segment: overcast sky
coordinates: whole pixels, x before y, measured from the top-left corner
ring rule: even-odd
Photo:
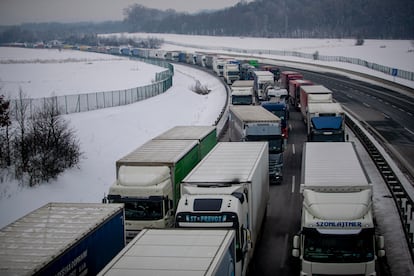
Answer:
[[[173,9],[180,12],[186,11],[190,13],[199,11],[205,9],[220,9],[234,5],[241,0],[0,0],[0,25],[10,25],[19,24],[27,22],[66,22],[93,21],[118,20],[123,20],[123,9],[135,3],[143,5],[150,8],[164,9]]]

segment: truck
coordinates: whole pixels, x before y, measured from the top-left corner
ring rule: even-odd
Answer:
[[[257,69],[252,65],[248,63],[242,63],[240,66],[240,80],[253,80],[252,70],[253,71]]]
[[[345,142],[345,114],[340,103],[308,103],[307,122],[307,133],[308,141],[323,142],[329,141],[332,142]]]
[[[324,86],[322,85],[307,85],[305,86],[301,86],[300,89],[300,108],[304,122],[307,123],[307,120],[308,103],[329,103],[333,102],[332,91]]]
[[[235,276],[246,275],[255,250],[266,215],[267,206],[269,198],[268,157],[268,142],[219,142],[212,150],[187,176],[181,184],[181,190],[182,196],[179,202],[176,215],[176,228],[227,229],[233,229],[236,233],[236,265]]]
[[[140,232],[139,231],[146,227],[157,228],[167,228],[173,226],[175,209],[177,205],[180,195],[179,185],[181,181],[194,167],[200,161],[199,144],[197,140],[156,140],[152,139],[128,154],[116,161],[116,179],[109,189],[108,195],[104,197],[103,202],[110,203],[125,203],[125,217],[126,237],[127,243]]]
[[[283,179],[283,163],[284,141],[282,134],[281,119],[261,106],[230,106],[229,111],[229,133],[230,141],[267,141],[269,144],[269,159],[268,163],[269,167],[269,176],[271,183],[280,183]]]
[[[224,65],[226,62],[224,58],[215,57],[213,61],[213,70],[217,75],[218,77],[222,77],[223,75],[223,71]]]
[[[152,139],[155,140],[196,140],[198,143],[198,150],[199,160],[205,157],[210,150],[217,144],[217,133],[216,126],[200,125],[183,125],[179,126],[175,126],[171,128],[157,136]]]
[[[275,84],[274,79],[274,74],[269,71],[262,71],[256,70],[258,71],[253,71],[254,89],[254,91],[255,95],[259,101],[266,101],[268,96],[265,94],[265,90],[266,86],[272,86]]]
[[[98,203],[66,203],[52,202],[44,205],[6,226],[0,230],[0,274],[5,275],[95,275],[121,251],[125,245],[124,212],[123,204],[116,204],[110,205]]]
[[[240,79],[240,76],[239,63],[238,63],[231,61],[226,61],[226,62],[223,67],[223,76],[226,83],[231,85],[233,82]]]
[[[280,87],[284,89],[289,89],[289,85],[290,81],[299,79],[303,79],[303,75],[298,72],[294,71],[282,71],[280,74],[280,80],[281,84]]]
[[[231,103],[234,105],[252,105],[255,103],[255,99],[253,89],[253,80],[236,80],[231,86]]]
[[[301,79],[296,79],[298,80],[293,80],[289,81],[289,86],[288,90],[289,94],[289,101],[292,106],[297,110],[300,110],[300,88],[301,86],[310,85],[314,85],[313,81]]]
[[[282,103],[287,103],[288,99],[288,93],[286,89],[280,89],[280,87],[271,86],[267,86],[269,87],[266,87],[266,92],[268,100],[270,101]]]
[[[231,229],[204,230],[196,229],[145,229],[133,240],[98,274],[99,276],[110,275],[195,275],[218,276],[234,276],[235,270],[236,249],[235,248],[235,231]]]
[[[280,68],[274,65],[262,65],[260,68],[260,70],[265,71],[269,71],[273,73],[274,77],[274,82],[278,82],[278,81],[280,77],[280,72],[281,72]]]
[[[289,111],[287,103],[283,102],[284,101],[278,102],[271,98],[271,100],[270,101],[262,102],[261,105],[264,108],[275,115],[276,116],[281,119],[282,138],[283,138],[285,142],[283,143],[286,145],[288,137],[288,127]]]
[[[301,190],[303,197],[300,234],[294,236],[292,253],[294,257],[299,258],[301,263],[301,275],[364,275],[369,276],[376,275],[375,264],[377,258],[385,255],[383,236],[376,235],[374,220],[372,194],[372,185],[359,158],[353,143],[349,142],[306,142],[303,148]]]

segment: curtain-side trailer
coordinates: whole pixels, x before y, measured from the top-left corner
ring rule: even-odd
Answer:
[[[218,230],[162,229],[145,229],[134,239],[98,274],[99,276],[128,275],[146,275],[171,276],[194,275],[217,276],[235,276],[235,235],[234,230]]]
[[[200,160],[197,140],[151,140],[120,159],[116,161],[116,179],[110,188],[105,201],[109,203],[125,203],[125,214],[126,236],[128,242],[145,227],[160,228],[167,228],[173,225],[175,209],[180,196],[179,185],[182,180]]]
[[[125,245],[124,212],[123,204],[73,203],[48,203],[17,220],[0,230],[0,275],[95,275],[121,251]]]

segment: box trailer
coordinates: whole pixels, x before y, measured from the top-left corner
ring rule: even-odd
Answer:
[[[383,237],[377,235],[374,222],[372,194],[372,186],[359,159],[353,144],[349,142],[307,142],[304,147],[302,161],[302,170],[301,191],[303,195],[302,213],[300,234],[294,236],[292,255],[301,259],[301,275],[362,275],[369,276],[376,275],[376,264],[377,258],[385,255]]]
[[[235,235],[234,230],[200,230],[178,229],[145,229],[134,239],[98,274],[99,276],[128,275],[154,275],[163,276],[178,275],[234,276],[235,270]]]
[[[190,173],[183,181],[181,185],[182,196],[177,207],[176,220],[176,228],[192,228],[215,229],[219,228],[234,229],[236,233],[236,275],[245,275],[259,239],[260,233],[265,216],[269,197],[268,154],[268,142],[219,142],[216,146]]]
[[[95,275],[121,251],[125,245],[124,214],[123,204],[67,203],[48,203],[10,224],[0,230],[0,275]]]

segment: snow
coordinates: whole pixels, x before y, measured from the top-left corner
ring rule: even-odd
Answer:
[[[55,180],[30,188],[22,186],[16,182],[3,178],[0,183],[0,229],[6,225],[49,202],[99,202],[115,179],[115,161],[155,136],[176,125],[213,125],[220,113],[225,101],[226,92],[220,81],[210,74],[181,65],[175,65],[175,73],[172,87],[161,95],[129,105],[81,113],[65,115],[81,142],[83,157],[78,168],[69,169]],[[148,84],[154,79],[155,73],[166,69],[109,55],[65,50],[16,49],[0,48],[0,92],[11,97],[16,96],[20,86],[27,96],[33,98],[57,95],[84,93],[122,89]],[[149,36],[161,37],[168,41],[192,44],[187,47],[164,43],[163,50],[184,50],[191,52],[198,50],[193,44],[214,47],[233,47],[249,49],[281,49],[312,53],[318,51],[320,55],[350,56],[405,70],[414,71],[414,46],[408,41],[383,41],[365,40],[364,46],[354,46],[355,40],[276,40],[264,38],[220,38],[185,36],[166,34],[133,34],[145,38]],[[391,246],[391,255],[394,267],[404,267],[407,273],[414,271],[405,246],[397,243]],[[392,81],[392,77],[358,66],[340,63],[330,63],[329,66],[336,66],[379,76]],[[378,195],[374,198],[377,211],[386,214],[393,208],[391,202],[385,203],[389,198]],[[398,223],[398,215],[392,210],[397,220],[397,224],[384,221],[385,226],[384,231],[402,242],[405,238],[395,228]],[[198,80],[212,91],[207,95],[199,95],[190,90]],[[414,88],[414,83],[398,79],[398,81]],[[277,56],[281,59],[295,61],[299,58]],[[273,56],[263,55],[263,58]]]
[[[53,95],[64,95],[81,94],[105,91],[110,91],[133,88],[150,84],[155,80],[155,73],[164,71],[167,69],[145,63],[138,63],[125,57],[120,57],[96,53],[90,53],[72,50],[8,48],[0,48],[0,74],[1,92],[5,91],[11,98],[17,97],[20,89],[31,98],[49,97]],[[146,73],[151,71],[151,75]],[[103,78],[96,76],[106,76]]]

